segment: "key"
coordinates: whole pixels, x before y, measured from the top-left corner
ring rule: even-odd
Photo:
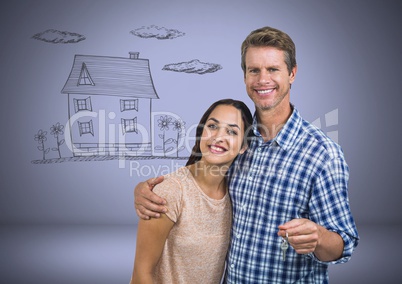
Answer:
[[[288,235],[286,231],[286,238],[283,238],[281,245],[282,253],[283,261],[285,261],[286,257],[286,252],[289,246],[288,243]]]
[[[283,261],[285,261],[286,257],[286,252],[288,248],[288,243],[284,238],[281,244],[282,253]]]

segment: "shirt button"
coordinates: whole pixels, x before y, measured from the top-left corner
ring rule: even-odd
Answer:
[[[252,176],[250,176],[249,175],[248,180],[252,180]]]

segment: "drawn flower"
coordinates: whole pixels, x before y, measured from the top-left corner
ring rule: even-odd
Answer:
[[[58,122],[50,128],[51,132],[50,132],[55,138],[60,135],[63,135],[64,133],[63,128],[64,130],[64,126],[62,124],[61,126],[59,122]]]
[[[172,118],[167,116],[161,116],[158,120],[158,125],[161,131],[165,130],[169,130],[169,126],[171,123]]]
[[[34,139],[36,139],[34,140],[39,142],[37,143],[42,143],[47,140],[46,135],[47,135],[47,131],[44,131],[40,129],[38,132],[38,134],[36,134]]]
[[[173,124],[174,128],[173,126],[173,130],[178,130],[176,131],[181,132],[184,128],[185,122],[183,120],[179,119],[178,119],[174,121]]]

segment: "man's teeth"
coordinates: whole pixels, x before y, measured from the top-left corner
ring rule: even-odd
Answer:
[[[273,91],[273,89],[268,89],[270,90],[258,90],[257,92],[260,94],[265,94],[269,93]]]

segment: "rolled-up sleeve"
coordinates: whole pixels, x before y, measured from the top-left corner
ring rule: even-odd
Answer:
[[[342,257],[335,261],[322,263],[343,263],[348,261],[359,242],[359,238],[355,222],[350,209],[348,193],[349,168],[344,158],[342,153],[339,155],[328,160],[322,170],[318,175],[313,187],[312,196],[310,202],[311,214],[310,216],[311,220],[331,231],[338,233],[342,238],[344,242],[344,247]],[[313,256],[318,262],[318,259]]]

